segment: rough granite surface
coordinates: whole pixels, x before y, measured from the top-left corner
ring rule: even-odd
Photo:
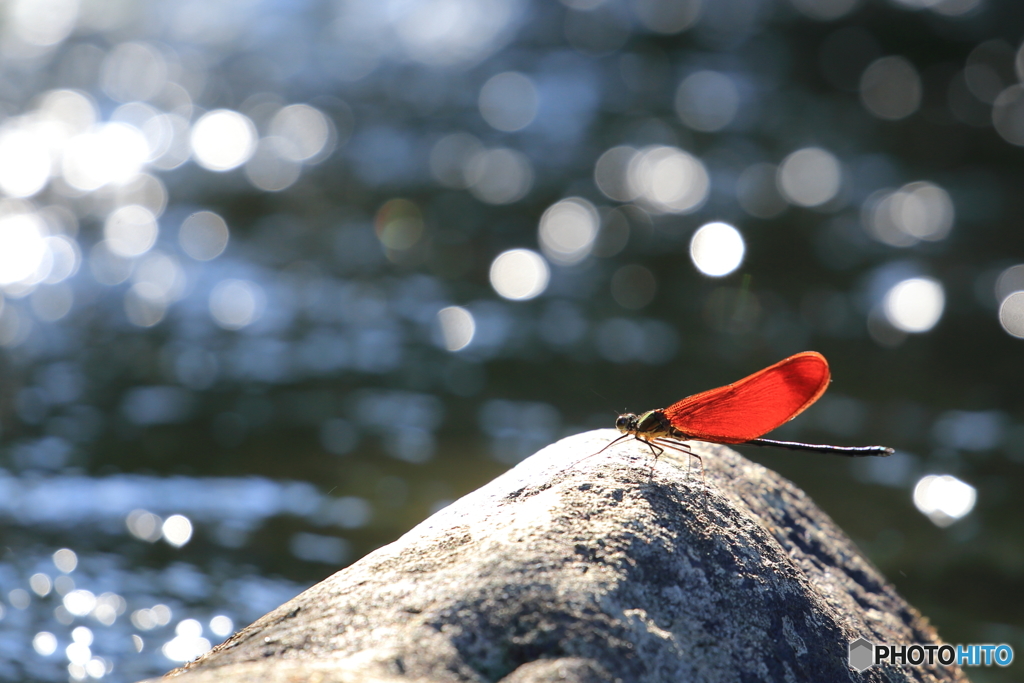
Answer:
[[[723,446],[694,443],[703,460],[704,475],[682,455],[668,452],[655,463],[648,448],[631,439],[577,465],[569,465],[607,444],[618,433],[602,430],[569,437],[540,451],[500,477],[425,520],[395,542],[377,550],[251,624],[196,661],[167,675],[189,683],[213,681],[430,682],[598,682],[873,681],[967,681],[961,670],[939,666],[873,667],[858,673],[847,665],[847,643],[862,636],[875,643],[939,643],[938,635],[865,558],[830,518],[793,484]]]

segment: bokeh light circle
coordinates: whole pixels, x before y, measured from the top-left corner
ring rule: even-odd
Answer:
[[[815,207],[826,203],[836,196],[840,188],[842,173],[838,159],[828,151],[817,147],[810,147],[795,151],[785,158],[778,168],[777,182],[778,188],[784,197],[793,204],[805,207]]]
[[[466,189],[473,183],[468,174],[471,169],[470,164],[475,157],[484,151],[484,147],[476,137],[467,133],[456,133],[445,136],[436,142],[431,151],[429,161],[431,174],[435,180],[445,187],[457,189]]]
[[[704,0],[636,0],[633,4],[633,10],[641,24],[649,30],[666,35],[678,33],[687,29],[696,24],[701,16]]]
[[[53,260],[52,266],[49,273],[43,281],[47,284],[55,284],[67,279],[77,272],[81,263],[81,254],[77,241],[63,235],[54,235],[46,238],[46,243]]]
[[[104,60],[100,76],[100,84],[104,91],[113,99],[120,102],[143,101],[153,98],[159,94],[167,81],[168,67],[166,60],[159,50],[153,46],[142,42],[130,42],[118,45],[111,50]]]
[[[45,48],[55,45],[66,39],[75,27],[79,12],[78,0],[22,0],[8,3],[5,9],[5,28],[10,36],[4,36],[8,40],[15,37],[31,45]]]
[[[476,331],[476,324],[472,313],[463,307],[455,306],[442,308],[437,314],[437,321],[440,329],[442,345],[446,349],[453,352],[461,350],[471,343]]]
[[[601,192],[610,199],[621,202],[628,202],[634,200],[638,195],[637,191],[629,184],[627,175],[630,162],[637,153],[635,148],[628,146],[616,146],[605,151],[597,160],[594,171],[594,180]]]
[[[878,240],[891,246],[900,247],[912,246],[920,241],[940,241],[949,235],[955,221],[955,208],[948,192],[933,183],[918,181],[905,185],[897,191],[880,191],[872,194],[865,200],[862,213],[864,223],[869,233]]]
[[[222,172],[230,170],[242,165],[252,156],[256,146],[256,128],[250,119],[239,112],[225,109],[219,109],[204,114],[193,126],[191,134],[191,144],[195,160],[202,167],[212,171]]]
[[[177,514],[169,516],[163,523],[162,528],[162,536],[167,543],[175,547],[181,547],[187,544],[191,538],[193,533],[193,527],[191,521],[184,515]]]
[[[261,318],[265,305],[265,298],[262,287],[252,281],[239,279],[228,279],[220,282],[212,289],[209,299],[209,310],[216,324],[227,330],[238,330],[251,324]]]
[[[1000,324],[1005,331],[1012,336],[1024,339],[1024,291],[1016,291],[1004,298],[999,307],[998,315]]]
[[[226,249],[229,239],[229,229],[224,219],[219,215],[210,211],[200,211],[191,215],[183,221],[179,231],[179,242],[184,252],[194,259],[201,261],[206,261],[216,258]]]
[[[279,154],[284,158],[294,162],[309,162],[321,158],[331,151],[334,134],[333,124],[323,112],[307,104],[295,104],[283,107],[274,115],[270,125],[270,136],[286,140],[289,144],[280,146]]]
[[[692,237],[690,245],[690,255],[694,264],[703,274],[713,277],[722,277],[736,270],[742,262],[745,252],[745,243],[742,236],[736,228],[724,222],[713,222],[700,227]]]
[[[631,158],[627,170],[627,180],[634,195],[644,201],[645,208],[660,213],[690,213],[700,208],[706,200],[710,189],[710,179],[704,165],[693,155],[671,146],[654,146],[641,150]]]
[[[600,226],[600,217],[596,208],[587,200],[577,197],[570,197],[554,204],[544,211],[539,223],[539,240],[543,253],[552,261],[559,264],[568,265],[580,262],[590,254]]]
[[[532,186],[533,178],[533,169],[526,155],[514,149],[500,148],[480,152],[467,161],[466,176],[469,181],[469,190],[477,199],[488,204],[500,205],[512,203],[524,197]]]
[[[27,197],[37,194],[48,183],[51,173],[52,161],[49,146],[43,130],[22,129],[17,128],[0,131],[0,189],[9,197]]]
[[[416,204],[406,199],[397,198],[385,202],[378,210],[374,223],[375,231],[379,240],[384,247],[390,250],[402,251],[410,249],[418,244],[424,235],[426,227],[422,212]]]
[[[1015,292],[1024,291],[1024,264],[1017,264],[1004,269],[997,277],[993,290],[994,297],[997,302],[1001,303],[1006,297]]]
[[[992,114],[992,122],[998,134],[1009,143],[1018,146],[1024,146],[1024,86],[1016,84],[1007,88],[999,94],[993,105]]]
[[[739,109],[739,91],[733,79],[727,75],[716,71],[702,70],[689,75],[680,84],[675,95],[675,110],[681,121],[690,128],[702,132],[716,132],[728,126],[735,118]]]
[[[492,262],[489,274],[490,282],[495,291],[503,298],[520,301],[532,299],[543,293],[547,287],[550,276],[550,270],[548,264],[540,254],[528,249],[513,249],[501,253]]]
[[[155,244],[158,233],[158,225],[155,217],[149,209],[138,205],[129,205],[120,208],[113,212],[107,219],[104,225],[104,235],[107,246],[116,255],[128,258],[139,256],[147,251]]]
[[[917,277],[904,280],[892,287],[886,294],[883,301],[883,311],[889,323],[898,330],[909,333],[922,333],[931,330],[941,318],[945,304],[945,293],[941,283],[934,279],[925,277]]]
[[[42,631],[35,634],[32,640],[33,649],[40,655],[47,657],[53,654],[57,649],[58,642],[54,634],[46,631]]]
[[[948,193],[943,189],[931,183],[921,181],[908,184],[902,188],[903,196],[898,204],[898,222],[906,233],[921,240],[936,241],[943,239],[949,234],[955,217],[953,203]]]
[[[0,217],[0,287],[24,281],[33,277],[44,264],[49,256],[46,226],[36,213],[17,213]],[[43,274],[41,279],[45,278],[49,273],[47,268],[47,273]]]
[[[939,527],[946,527],[970,513],[976,504],[977,492],[974,487],[951,475],[926,475],[919,480],[914,488],[912,497],[915,507]]]
[[[281,137],[271,136],[260,139],[257,144],[256,149],[244,165],[244,172],[247,178],[256,188],[268,192],[280,192],[290,187],[300,178],[301,164],[293,158],[299,154],[296,147],[290,140]]]
[[[958,17],[972,12],[980,6],[984,0],[938,0],[935,2],[931,3],[928,9],[937,14],[949,17]]]
[[[138,261],[131,275],[133,282],[147,284],[146,289],[140,292],[144,297],[158,302],[165,306],[181,298],[185,291],[187,281],[183,268],[176,257],[157,250],[152,250]]]
[[[891,56],[878,59],[869,66],[862,75],[860,86],[861,100],[867,110],[878,118],[886,120],[900,120],[913,114],[920,106],[922,95],[922,84],[916,68],[905,58],[898,56]]]
[[[537,113],[539,102],[537,91],[531,79],[520,72],[506,72],[494,75],[484,83],[480,91],[478,102],[481,115],[487,123],[497,130],[505,132],[513,132],[523,129],[533,121]]]
[[[167,302],[162,299],[160,290],[158,286],[149,282],[136,282],[125,292],[124,301],[124,310],[129,321],[138,327],[147,328],[155,326],[163,320],[167,311]]]
[[[150,154],[149,145],[143,133],[133,126],[118,122],[106,124],[72,138],[65,144],[62,160],[62,171],[64,179],[71,186],[79,190],[90,192],[109,184],[125,184],[135,178]]]

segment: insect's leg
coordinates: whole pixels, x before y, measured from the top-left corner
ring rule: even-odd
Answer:
[[[655,461],[664,453],[664,448],[654,442],[643,439],[640,439],[650,447]]]
[[[706,489],[705,473],[701,456],[694,452],[688,448],[688,450],[690,457],[688,460],[688,470],[692,463],[693,459],[697,460],[699,464],[699,468],[702,476],[702,486]]]
[[[696,458],[700,466],[700,470],[702,475],[702,486],[706,489],[706,480],[704,472],[703,461],[701,456],[693,451],[688,444],[674,440],[665,438],[657,439],[661,445],[685,454],[689,455],[687,472],[689,478],[690,468],[692,464],[692,459]]]
[[[651,441],[637,437],[642,441],[649,446],[652,452],[653,458],[649,474],[649,483],[653,478],[653,474],[656,463],[659,457],[663,454],[665,449],[661,446]]]

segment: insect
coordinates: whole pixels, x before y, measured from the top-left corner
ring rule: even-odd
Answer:
[[[734,383],[687,397],[667,408],[649,411],[640,415],[629,413],[618,416],[615,425],[622,434],[594,455],[631,436],[649,446],[656,460],[668,447],[702,459],[681,441],[695,440],[724,444],[746,444],[834,454],[849,457],[890,456],[894,449],[881,446],[845,447],[763,439],[759,437],[796,417],[816,401],[826,390],[830,381],[830,372],[826,359],[820,353],[809,351],[791,356]]]

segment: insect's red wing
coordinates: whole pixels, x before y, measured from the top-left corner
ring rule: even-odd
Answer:
[[[830,372],[825,358],[817,352],[803,352],[790,357],[734,383],[684,398],[664,411],[673,426],[691,438],[718,443],[740,443],[757,438],[783,424],[802,412],[819,398],[827,388],[830,380]]]

